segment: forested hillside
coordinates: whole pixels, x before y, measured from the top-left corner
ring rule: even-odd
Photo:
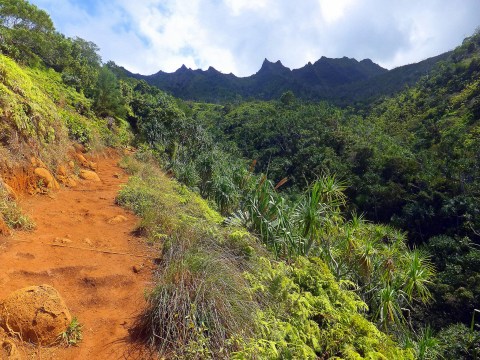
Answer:
[[[41,159],[57,179],[59,165],[67,161],[72,142],[94,151],[105,147],[136,147],[135,155],[123,158],[121,165],[132,175],[116,201],[142,218],[136,232],[159,251],[152,286],[146,292],[147,306],[131,329],[132,339],[166,358],[301,359],[406,359],[477,358],[480,351],[480,338],[474,313],[480,299],[479,203],[480,159],[480,34],[474,34],[450,54],[425,62],[418,74],[407,66],[402,74],[408,74],[411,86],[390,98],[383,97],[391,90],[384,80],[381,99],[342,109],[330,103],[301,100],[289,82],[269,83],[269,96],[275,100],[237,101],[221,105],[180,100],[128,74],[113,62],[102,63],[95,44],[79,38],[68,38],[57,32],[47,14],[24,0],[0,0],[0,169],[6,185],[17,168],[27,169],[32,157]],[[363,71],[332,76],[331,82],[355,83],[363,101],[373,96],[358,84],[390,75],[370,62],[356,63]],[[9,229],[30,227],[2,182],[0,211]],[[262,72],[286,72],[281,63],[265,63]],[[335,67],[355,60],[322,60]],[[36,187],[49,185],[30,177]],[[310,75],[301,75],[321,88]],[[223,79],[213,68],[210,75]],[[429,73],[413,85],[424,71]]]
[[[368,110],[342,110],[327,103],[309,103],[299,100],[289,91],[276,100],[268,102],[257,101],[225,106],[191,104],[193,117],[206,126],[221,143],[233,142],[246,158],[257,160],[257,168],[277,181],[285,177],[290,178],[286,186],[297,192],[323,173],[335,174],[349,184],[347,192],[357,211],[366,215],[369,220],[392,223],[408,231],[412,239],[420,243],[433,236],[446,233],[469,236],[476,240],[475,230],[479,227],[478,208],[476,204],[478,184],[478,119],[479,115],[478,80],[478,36],[474,36],[453,52],[451,56],[414,86],[391,98],[371,104]]]
[[[292,93],[286,93],[277,101],[244,103],[237,106],[224,106],[192,104],[193,116],[208,127],[221,142],[235,144],[244,156],[257,160],[257,168],[277,181],[287,176],[288,193],[294,198],[298,192],[323,174],[334,174],[348,185],[346,193],[351,202],[349,207],[371,221],[390,224],[407,232],[410,245],[422,247],[430,252],[439,272],[432,290],[436,295],[436,303],[430,307],[430,322],[438,324],[448,323],[453,319],[469,323],[479,299],[479,288],[477,267],[480,254],[478,250],[480,221],[479,194],[480,137],[479,132],[479,73],[480,35],[469,37],[444,61],[414,86],[389,99],[371,104],[368,110],[342,110],[326,103],[307,103],[296,99]]]

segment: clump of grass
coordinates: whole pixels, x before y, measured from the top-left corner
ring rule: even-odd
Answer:
[[[118,204],[129,208],[142,218],[139,232],[152,240],[165,238],[165,235],[170,235],[177,229],[185,224],[192,226],[207,226],[211,223],[221,223],[224,219],[209,207],[207,202],[198,195],[190,191],[184,186],[175,181],[170,179],[151,163],[142,163],[132,158],[125,158],[119,164],[132,175],[127,185],[122,188],[116,200]]]
[[[257,306],[253,301],[247,289],[248,285],[237,262],[237,258],[226,249],[207,236],[198,239],[199,232],[189,230],[176,233],[171,239],[170,246],[164,248],[163,261],[158,271],[156,285],[148,296],[148,308],[138,320],[136,336],[143,341],[157,348],[161,354],[166,354],[175,348],[175,356],[182,358],[224,357],[233,350],[234,345],[231,340],[234,335],[250,335]]]
[[[138,173],[141,169],[142,168],[142,164],[134,159],[133,158],[132,156],[124,156],[119,162],[119,166],[123,169],[124,169],[126,173],[131,175],[134,174]]]
[[[31,230],[35,227],[34,222],[26,215],[22,211],[20,207],[17,202],[10,198],[9,194],[0,186],[0,213],[8,227],[12,229]]]
[[[59,343],[66,347],[77,346],[79,342],[83,339],[82,329],[82,325],[78,321],[77,317],[73,317],[71,321],[66,330],[59,335]]]

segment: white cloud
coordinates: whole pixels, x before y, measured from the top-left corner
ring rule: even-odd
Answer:
[[[319,2],[324,20],[328,23],[332,23],[339,20],[343,17],[345,12],[354,2],[354,0],[339,0],[331,1],[319,0]]]
[[[234,15],[237,16],[246,11],[255,11],[268,9],[269,5],[271,5],[269,0],[225,0],[226,5],[232,10]]]
[[[313,62],[322,56],[335,57],[349,56],[360,60],[367,57],[383,66],[392,67],[421,60],[439,54],[456,46],[479,25],[480,2],[476,0],[425,0],[420,2],[415,0],[304,0],[296,2],[289,0],[136,0],[32,0],[36,4],[49,12],[59,30],[69,36],[77,35],[100,45],[103,60],[112,60],[132,71],[148,74],[159,70],[174,71],[184,63],[187,67],[207,69],[209,65],[225,73],[232,72],[242,77],[257,72],[265,56],[273,61],[280,60],[287,66],[297,69],[309,61]]]

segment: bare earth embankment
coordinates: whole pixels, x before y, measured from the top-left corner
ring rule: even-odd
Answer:
[[[138,220],[135,216],[115,204],[115,198],[121,185],[127,181],[127,175],[117,166],[118,156],[110,154],[96,158],[100,182],[81,180],[76,188],[64,188],[46,195],[24,196],[20,201],[22,207],[36,224],[35,230],[30,232],[17,232],[11,237],[0,237],[0,300],[15,290],[33,285],[47,284],[56,288],[64,299],[71,312],[83,326],[83,340],[78,347],[63,348],[59,347],[42,348],[20,347],[22,356],[45,359],[99,359],[148,358],[128,340],[128,330],[135,318],[144,305],[144,290],[150,286],[153,253],[149,250],[143,239],[135,237],[132,233]]]

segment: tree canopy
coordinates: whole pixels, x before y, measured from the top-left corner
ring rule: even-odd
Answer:
[[[53,23],[49,15],[44,11],[24,0],[0,0],[0,50],[22,61],[32,61],[36,56],[43,58],[50,50],[48,44],[48,39],[55,31]]]

